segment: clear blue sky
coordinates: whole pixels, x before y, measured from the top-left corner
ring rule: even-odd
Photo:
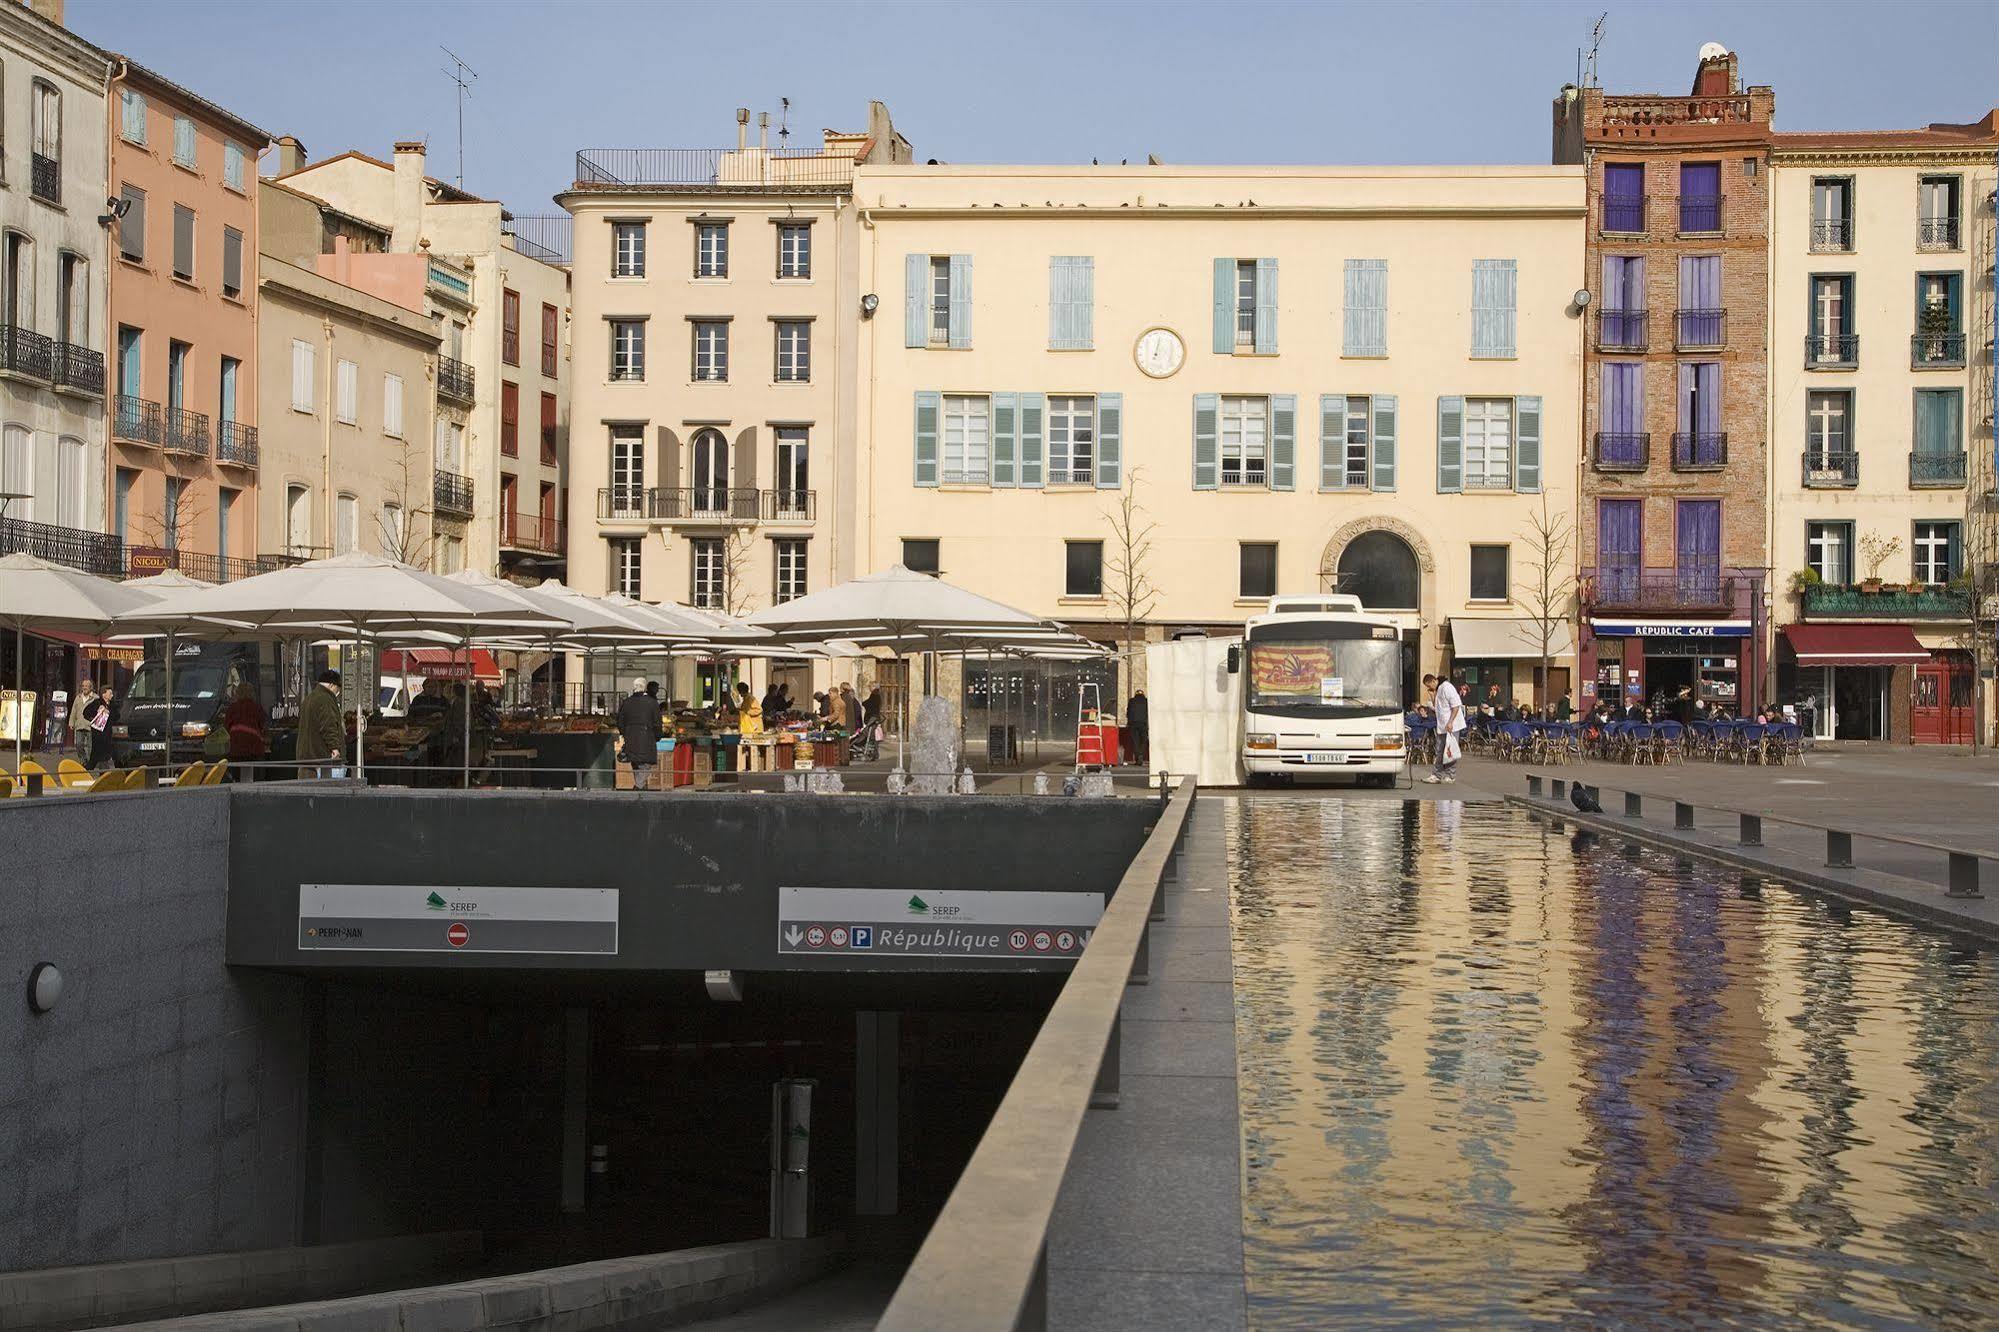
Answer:
[[[82,36],[136,58],[276,134],[295,133],[315,159],[352,147],[384,156],[395,139],[427,138],[433,174],[450,180],[456,169],[455,103],[439,44],[450,46],[479,72],[465,115],[465,186],[524,213],[551,213],[577,147],[688,147],[733,144],[733,108],[773,111],[789,96],[794,144],[815,141],[820,127],[860,128],[868,98],[882,99],[922,159],[1054,163],[1159,156],[1175,162],[1479,163],[1547,161],[1550,105],[1599,13],[1610,10],[1598,71],[1612,91],[1686,92],[1701,43],[1719,40],[1739,53],[1745,82],[1775,86],[1780,129],[1890,128],[1977,118],[1999,101],[1999,0],[1578,3],[1179,4],[1164,0],[990,4],[753,3],[649,4],[336,0],[311,5],[243,0],[69,0],[69,25]]]

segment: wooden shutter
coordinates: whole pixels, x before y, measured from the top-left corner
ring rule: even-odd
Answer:
[[[1213,262],[1213,351],[1220,355],[1233,355],[1235,348],[1235,297],[1236,261],[1232,258],[1216,258]]]
[[[295,339],[292,344],[293,352],[292,385],[292,406],[296,410],[309,412],[313,410],[314,366],[314,349],[311,343]]]
[[[225,229],[223,240],[223,287],[226,292],[241,292],[243,282],[242,267],[242,234],[234,229]]]
[[[1277,352],[1277,286],[1278,262],[1276,258],[1259,258],[1256,262],[1254,328],[1254,350],[1260,354],[1273,354]]]
[[[1122,393],[1102,393],[1097,396],[1096,443],[1097,447],[1096,484],[1099,489],[1119,489],[1122,483],[1121,438],[1122,408]]]
[[[1219,486],[1219,457],[1218,436],[1219,394],[1205,393],[1194,395],[1193,462],[1193,488],[1197,490],[1216,490]]]
[[[125,216],[119,220],[119,236],[121,252],[124,256],[143,261],[145,257],[146,201],[145,193],[127,186],[120,192],[127,205]]]
[[[1351,259],[1346,261],[1344,279],[1343,356],[1386,356],[1386,261],[1377,259]]]
[[[914,467],[914,484],[919,487],[936,487],[939,483],[939,433],[941,409],[941,394],[935,391],[918,391],[915,396],[915,417],[913,443]]]
[[[954,349],[968,349],[972,344],[972,257],[968,255],[951,255],[948,262],[949,284],[949,346]]]
[[[682,470],[681,465],[682,453],[680,441],[676,433],[668,427],[660,427],[656,429],[657,464],[660,485],[668,491],[677,490]],[[641,434],[637,447],[641,450],[639,474],[644,477],[643,438]]]
[[[1342,394],[1322,394],[1320,400],[1320,467],[1319,490],[1327,491],[1344,489],[1345,474],[1344,461],[1346,396]]]
[[[1523,396],[1515,398],[1515,490],[1522,493],[1538,493],[1542,489],[1541,470],[1541,435],[1542,399],[1538,396]]]
[[[194,276],[194,238],[195,216],[194,211],[176,204],[173,216],[174,231],[173,238],[173,273],[190,278]]]
[[[1024,487],[1041,487],[1044,483],[1044,439],[1045,397],[1039,393],[1021,393],[1018,398],[1020,438],[1019,461],[1019,484]]]
[[[1474,261],[1472,356],[1482,358],[1512,358],[1515,354],[1515,315],[1517,295],[1517,264],[1514,259]]]
[[[995,487],[1012,487],[1018,485],[1018,396],[1011,392],[994,392],[991,398],[990,484]]]
[[[1455,493],[1463,490],[1462,438],[1465,406],[1463,396],[1441,396],[1438,401],[1437,454],[1437,492],[1442,493]]]
[[[1373,416],[1373,449],[1371,479],[1371,488],[1378,492],[1393,492],[1396,488],[1397,454],[1397,422],[1398,398],[1394,395],[1375,395],[1371,401]]]
[[[757,431],[753,426],[740,431],[733,444],[730,483],[732,488],[743,489],[755,489],[758,484],[758,452]],[[732,496],[730,512],[734,512]]]
[[[905,259],[905,347],[919,348],[927,345],[927,313],[928,255],[908,254]]]
[[[1270,489],[1280,491],[1289,491],[1295,488],[1296,395],[1290,394],[1278,394],[1271,396]]]
[[[1093,257],[1056,256],[1050,259],[1050,293],[1049,298],[1050,348],[1056,350],[1085,350],[1091,348],[1093,341]]]
[[[385,373],[383,391],[383,425],[385,436],[402,439],[404,427],[403,382],[400,376]]]
[[[342,359],[337,364],[338,419],[344,423],[356,423],[358,419],[358,368],[357,363]]]

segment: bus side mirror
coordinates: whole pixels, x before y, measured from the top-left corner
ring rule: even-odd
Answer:
[[[1232,645],[1227,648],[1226,661],[1226,671],[1231,675],[1239,673],[1241,664],[1241,648],[1237,645]]]

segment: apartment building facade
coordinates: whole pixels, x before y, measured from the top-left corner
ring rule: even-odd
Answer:
[[[442,572],[471,567],[529,581],[564,575],[566,538],[562,521],[566,480],[570,372],[567,364],[568,276],[563,268],[515,249],[502,205],[426,175],[424,144],[404,141],[388,162],[352,151],[315,163],[280,166],[279,182],[388,235],[385,254],[430,260],[422,279],[439,321],[441,348],[436,365],[431,507],[436,531],[431,564]]]
[[[1771,548],[1775,575],[1777,698],[1809,707],[1820,737],[1967,744],[1975,722],[1978,661],[1990,664],[1989,642],[1978,648],[1971,553],[1989,501],[1991,452],[1992,206],[1999,127],[1999,110],[1977,122],[1899,131],[1778,133],[1772,141]]]
[[[858,163],[910,161],[910,150],[880,103],[872,103],[865,131],[826,131],[805,151],[770,147],[767,115],[751,143],[748,110],[738,110],[734,149],[586,150],[578,154],[577,183],[557,200],[573,216],[573,419],[577,422],[568,511],[571,584],[588,593],[616,593],[743,614],[862,573],[840,527],[856,513],[855,449],[856,344],[865,309],[856,267],[861,242],[852,192]],[[676,697],[707,697],[715,681],[682,674],[669,688]],[[804,662],[778,662],[800,698],[815,684]]]
[[[108,287],[114,365],[110,417],[109,523],[125,549],[126,571],[143,574],[171,567],[213,582],[257,572],[258,405],[257,398],[257,161],[270,142],[264,130],[121,55],[108,91],[109,167],[115,226]]]
[[[1687,96],[1607,94],[1600,87],[1564,87],[1554,104],[1554,159],[1585,166],[1589,189],[1587,263],[1593,308],[1586,341],[1582,428],[1587,457],[1577,521],[1580,530],[1582,699],[1627,703],[1677,694],[1683,687],[1733,713],[1764,700],[1768,672],[1767,401],[1769,150],[1774,97],[1769,87],[1742,87],[1734,54],[1712,44],[1704,49]]]
[[[1554,694],[1571,685],[1571,548],[1554,552],[1545,602],[1537,607],[1534,534],[1544,512],[1555,525],[1576,505],[1584,180],[1576,167],[1505,168],[863,167],[855,177],[863,240],[861,350],[858,552],[865,570],[904,564],[1055,619],[1123,650],[1128,673],[1143,659],[1133,638],[1158,639],[1178,628],[1235,629],[1274,592],[1345,591],[1403,621],[1411,676],[1447,661],[1504,697],[1532,698],[1542,649],[1534,612],[1548,610]],[[1025,688],[1002,669],[975,665],[965,693],[972,708]],[[1105,675],[1104,697],[1122,697],[1135,681]]]

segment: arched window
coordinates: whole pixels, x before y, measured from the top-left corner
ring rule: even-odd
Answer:
[[[26,426],[9,423],[0,430],[0,491],[29,498],[14,501],[7,511],[8,517],[32,520],[42,518],[35,499],[33,435]]]
[[[1337,591],[1358,596],[1365,608],[1372,610],[1413,610],[1419,608],[1420,578],[1418,560],[1408,544],[1394,534],[1382,530],[1361,535],[1345,547],[1339,558]]]
[[[698,513],[726,513],[729,508],[729,453],[726,439],[718,430],[704,429],[697,433],[692,442],[693,509]]]

